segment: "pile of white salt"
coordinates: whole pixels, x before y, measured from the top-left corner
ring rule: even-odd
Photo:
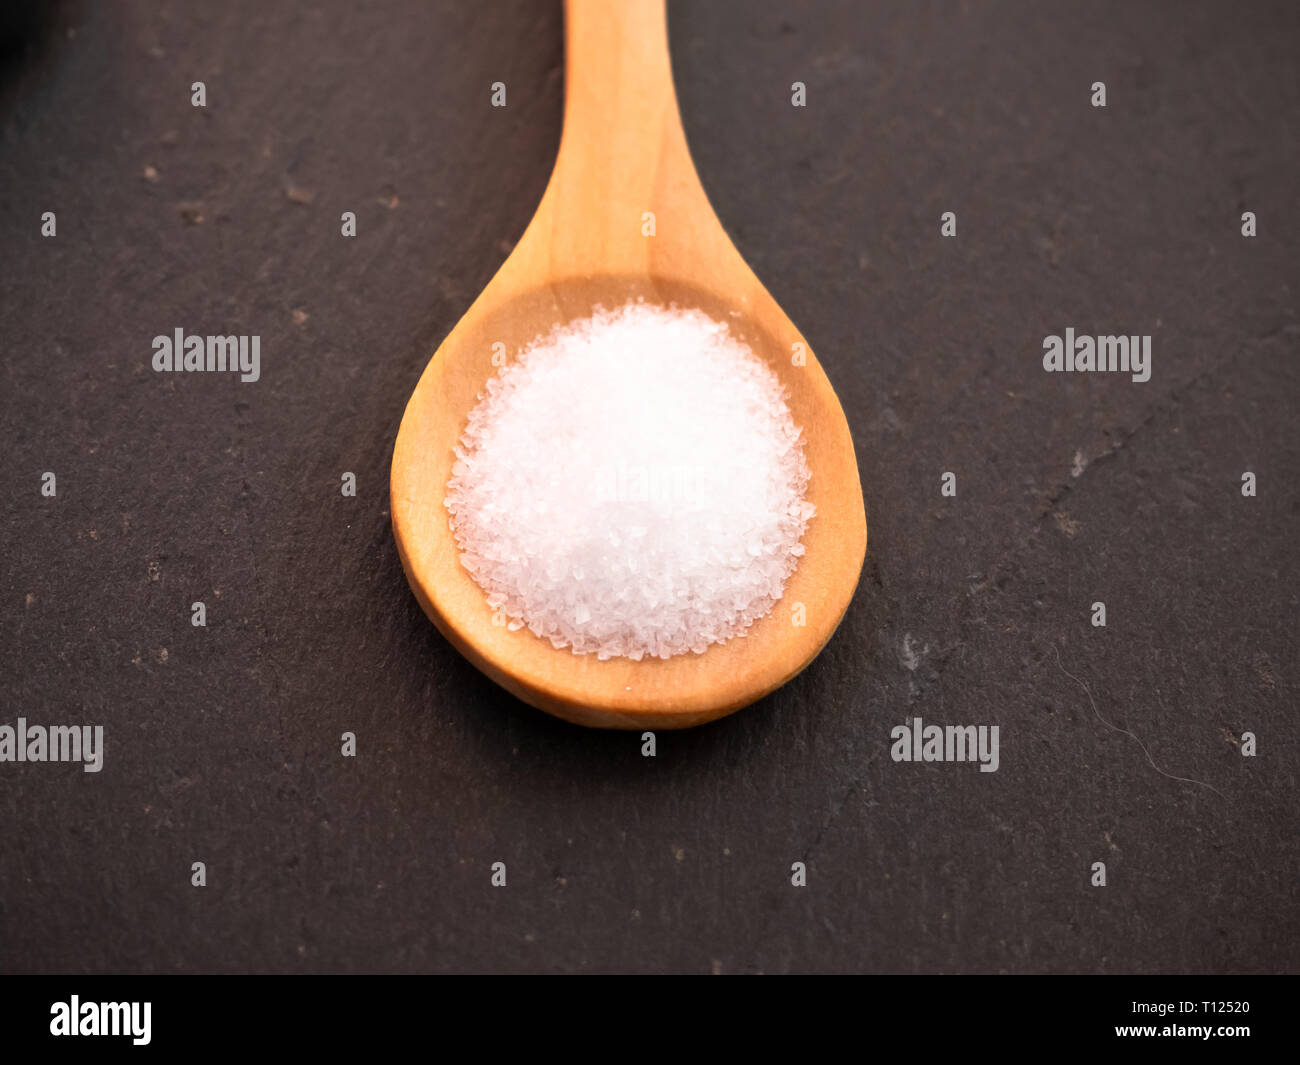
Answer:
[[[725,326],[699,311],[634,303],[562,326],[535,340],[488,382],[462,436],[445,499],[462,564],[486,594],[488,605],[513,629],[524,628],[576,653],[640,658],[695,652],[742,634],[777,603],[803,549],[800,542],[815,508],[804,499],[809,477],[801,440],[775,373]]]

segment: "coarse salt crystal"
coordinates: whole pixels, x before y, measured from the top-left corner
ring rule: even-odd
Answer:
[[[489,381],[462,434],[445,499],[463,565],[513,631],[524,627],[558,647],[600,657],[666,658],[742,635],[774,606],[804,550],[800,541],[816,509],[805,498],[809,477],[802,441],[776,374],[723,324],[698,311],[636,302],[563,325],[538,338]]]

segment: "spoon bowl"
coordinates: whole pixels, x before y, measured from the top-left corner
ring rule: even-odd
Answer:
[[[512,254],[434,354],[408,403],[395,445],[390,490],[394,535],[409,583],[424,610],[450,642],[481,671],[527,703],[580,725],[632,729],[688,728],[737,710],[780,686],[804,668],[829,640],[851,600],[865,555],[867,528],[852,440],[840,404],[807,343],[745,263],[712,211],[690,159],[673,92],[663,0],[568,0],[566,7],[566,97],[564,131],[553,174],[535,216]],[[639,299],[656,305],[698,309],[727,327],[775,370],[786,389],[795,424],[802,428],[811,477],[806,498],[817,508],[802,541],[805,551],[773,610],[742,635],[704,651],[660,659],[598,658],[552,647],[551,641],[495,624],[484,592],[462,566],[443,502],[457,442],[503,351],[509,356],[558,325]]]

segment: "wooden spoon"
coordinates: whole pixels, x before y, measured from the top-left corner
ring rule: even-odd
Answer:
[[[566,0],[566,109],[559,152],[540,206],[514,251],[434,354],[410,399],[397,437],[390,477],[393,530],[407,577],[424,610],[450,642],[478,668],[519,698],[541,709],[582,725],[635,729],[679,728],[697,725],[739,709],[782,685],[809,664],[834,632],[852,597],[865,555],[867,533],[862,495],[851,436],[837,397],[806,342],[741,257],[709,205],[689,154],[675,99],[663,0]],[[484,593],[462,567],[443,503],[456,443],[488,378],[495,374],[494,352],[511,354],[557,323],[589,316],[597,303],[612,309],[640,295],[650,302],[699,308],[730,327],[773,367],[788,390],[794,422],[803,429],[812,476],[808,498],[817,508],[803,541],[806,549],[779,603],[743,637],[665,660],[598,659],[554,648],[548,640],[495,624]]]

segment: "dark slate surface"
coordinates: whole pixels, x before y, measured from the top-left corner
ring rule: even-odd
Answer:
[[[584,732],[514,702],[460,659],[422,616],[403,579],[388,524],[387,468],[403,405],[431,353],[522,233],[546,181],[563,107],[561,14],[557,3],[65,4],[6,59],[0,94],[3,590],[0,722],[103,723],[108,753],[98,776],[67,765],[0,765],[0,967],[8,971],[751,970],[1276,971],[1300,965],[1295,691],[1300,211],[1297,194],[1300,16],[1294,3],[680,3],[669,8],[679,95],[701,176],[736,243],[817,349],[853,425],[871,528],[868,564],[843,628],[816,664],[782,691],[723,723],[659,738],[659,757],[643,760],[636,735]],[[177,328],[263,336],[263,379],[256,384],[152,373],[150,338]],[[1000,771],[890,761],[889,729],[907,717],[1001,726]],[[1153,335],[1152,380],[1044,374],[1041,339],[1065,329]],[[487,106],[494,80],[510,87],[505,111]],[[339,237],[342,210],[358,213],[359,237]],[[209,604],[207,631],[189,625],[193,600]],[[942,211],[958,213],[958,238],[939,238]],[[359,758],[339,757],[342,732],[358,734]],[[790,107],[791,81],[807,82],[808,108]],[[1259,237],[1240,236],[1242,210],[1258,213]],[[210,106],[190,107],[189,84],[203,79]],[[940,498],[941,472],[957,472],[958,497]],[[794,860],[808,862],[809,887],[789,885]],[[341,472],[358,474],[358,498],[340,496]],[[1107,862],[1109,886],[1089,886],[1092,862]],[[57,238],[38,235],[44,210],[57,212]],[[1088,624],[1092,601],[1107,603],[1108,627]],[[1242,471],[1258,474],[1258,498],[1241,497]],[[190,886],[192,861],[207,862],[208,887]],[[488,886],[496,860],[508,863],[508,887]],[[1258,735],[1257,758],[1238,753],[1244,731]],[[57,472],[57,498],[38,492],[45,470]]]

